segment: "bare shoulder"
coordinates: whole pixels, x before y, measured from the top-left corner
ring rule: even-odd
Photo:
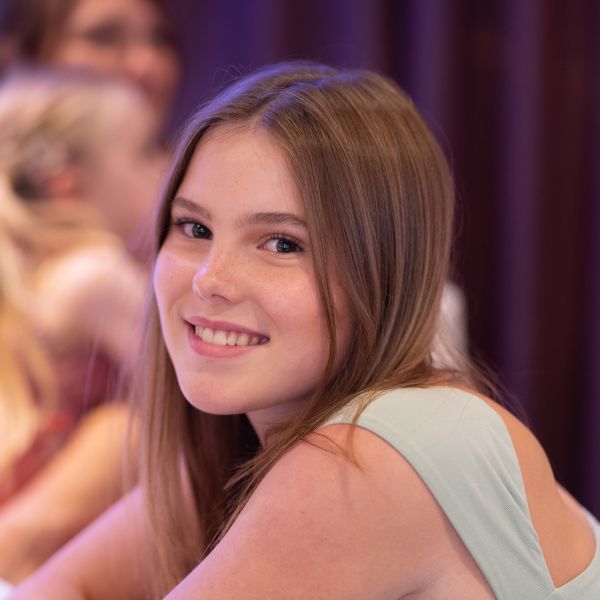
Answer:
[[[277,597],[282,598],[395,598],[421,593],[448,572],[456,554],[456,535],[431,494],[407,461],[385,442],[369,431],[345,425],[330,425],[283,456],[264,479],[232,527],[217,547],[168,598],[191,598],[201,589],[203,598],[212,599]],[[354,460],[348,457],[349,443]]]
[[[86,247],[81,247],[44,262],[39,270],[36,282],[37,290],[45,297],[68,299],[82,297],[101,292],[106,293],[124,283],[128,286],[130,281],[137,283],[144,280],[140,271],[121,247],[115,244],[103,244]]]
[[[36,282],[36,293],[37,303],[35,313],[40,327],[50,339],[63,339],[69,334],[95,339],[99,332],[107,331],[109,326],[122,325],[121,320],[130,318],[132,314],[139,313],[145,292],[146,279],[141,270],[119,245],[106,244],[81,248],[49,260],[40,268]],[[118,343],[108,340],[109,350],[119,353]]]

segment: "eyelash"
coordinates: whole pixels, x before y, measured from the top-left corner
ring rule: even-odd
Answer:
[[[189,238],[196,239],[212,239],[212,233],[210,229],[201,223],[197,221],[192,220],[185,218],[181,218],[179,219],[174,219],[173,222],[174,225],[181,230],[182,234]],[[208,237],[202,237],[196,236],[191,233],[186,231],[187,226],[193,227],[198,226],[202,228],[208,232]]]
[[[212,239],[212,233],[209,228],[199,222],[184,218],[174,219],[173,224],[180,229],[185,236],[194,239]],[[295,249],[291,252],[272,252],[276,254],[284,254],[299,253],[304,251],[303,243],[287,234],[279,233],[273,233],[268,238],[263,245],[265,245],[270,241],[286,242],[294,246]],[[191,232],[186,232],[186,226],[198,226],[204,229],[208,233],[207,237],[194,236]]]
[[[273,233],[275,234],[270,235],[266,243],[273,241],[278,241],[287,242],[294,245],[297,248],[292,252],[280,252],[276,254],[280,254],[299,253],[304,251],[304,248],[300,241],[286,234]]]

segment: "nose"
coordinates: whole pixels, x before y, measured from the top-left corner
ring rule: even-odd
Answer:
[[[221,301],[232,303],[239,301],[241,294],[241,284],[239,272],[239,261],[229,254],[213,249],[193,274],[192,283],[192,290],[198,297],[204,300]]]
[[[157,74],[160,57],[154,48],[143,40],[135,40],[130,43],[126,49],[120,67],[122,74],[126,76],[137,84],[142,90],[154,103],[158,104],[162,101],[160,85]]]

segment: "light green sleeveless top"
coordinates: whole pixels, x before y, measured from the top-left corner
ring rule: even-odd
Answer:
[[[436,387],[432,388],[405,388],[387,392],[376,398],[358,418],[357,425],[378,435],[396,449],[415,469],[438,502],[487,580],[498,600],[600,600],[600,524],[585,510],[596,536],[596,553],[590,565],[577,577],[561,587],[554,587],[531,520],[517,456],[506,426],[499,415],[478,397],[455,388]],[[326,423],[351,423],[357,409],[351,404]]]

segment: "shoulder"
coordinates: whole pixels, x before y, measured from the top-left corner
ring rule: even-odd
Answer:
[[[120,245],[104,244],[80,248],[51,259],[41,266],[36,281],[35,295],[36,299],[35,317],[41,329],[50,340],[62,340],[67,343],[66,337],[74,336],[95,339],[102,330],[114,326],[115,319],[120,327],[121,321],[139,313],[146,289],[146,276]]]
[[[424,452],[431,457],[438,455],[441,461],[451,453],[454,459],[458,459],[460,454],[469,454],[475,449],[481,450],[494,443],[505,443],[507,439],[505,427],[502,420],[489,404],[473,394],[451,387],[414,387],[392,389],[378,394],[372,398],[359,398],[334,416],[328,423],[354,423],[380,436],[404,455],[417,455]]]
[[[385,442],[370,432],[339,424],[324,428],[286,453],[271,469],[223,540],[192,575],[181,591],[181,598],[192,597],[193,589],[202,589],[207,598],[249,597],[246,590],[257,591],[252,597],[281,597],[281,589],[291,590],[286,598],[368,598],[399,597],[423,588],[438,573],[448,569],[454,535],[437,503],[412,467]],[[227,575],[232,572],[239,574],[234,581]]]
[[[333,422],[351,422],[356,414],[356,424],[382,438],[413,466],[445,509],[457,518],[465,518],[464,499],[479,502],[478,482],[498,486],[518,501],[523,513],[527,513],[527,502],[522,475],[537,472],[539,477],[543,476],[547,484],[552,483],[552,474],[544,453],[533,434],[517,419],[493,401],[469,391],[453,387],[431,387],[396,389],[383,393],[367,404],[362,412],[352,406],[334,417]]]
[[[81,247],[52,258],[42,264],[40,268],[36,279],[38,288],[42,293],[67,295],[77,289],[104,289],[126,278],[139,278],[139,270],[128,256],[123,248],[116,244],[100,244],[87,247]]]

